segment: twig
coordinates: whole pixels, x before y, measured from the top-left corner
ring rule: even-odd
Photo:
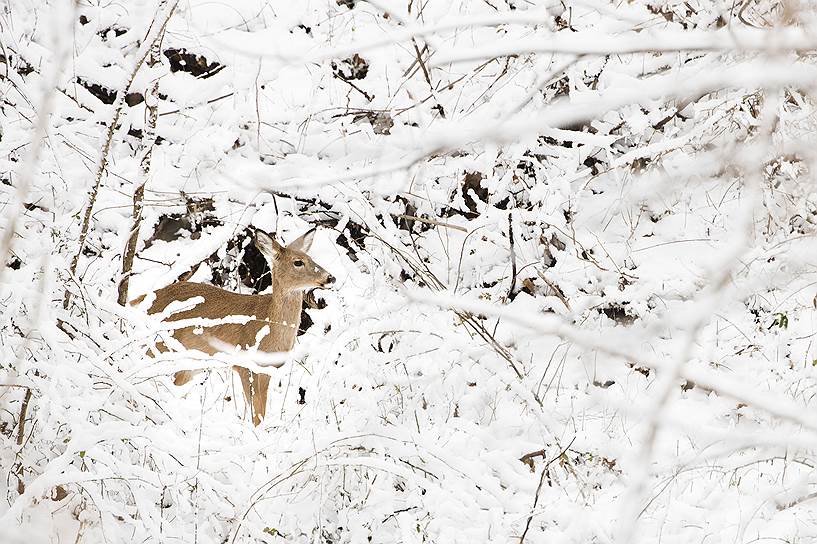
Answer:
[[[230,97],[234,95],[234,92],[230,92],[223,95],[206,101],[200,104],[197,104],[157,114],[161,117],[162,116],[176,114],[187,110],[192,109],[201,105],[207,105],[212,104],[216,102]]]
[[[517,265],[515,251],[513,231],[512,213],[509,210],[508,217],[508,236],[510,248],[510,254],[512,270],[512,276],[507,298],[509,300],[513,300],[517,276]]]
[[[804,502],[817,498],[817,492],[814,492],[798,498],[783,504],[778,504],[776,508],[780,511],[796,506]]]
[[[422,59],[422,54],[415,40],[412,36],[411,40],[417,57],[417,61],[423,73],[424,77],[432,91],[434,90],[430,75],[425,63]],[[427,50],[427,44],[425,48]]]
[[[549,466],[564,455],[575,440],[575,436],[568,445],[553,458],[543,467],[542,471],[535,495],[531,514],[528,518],[523,533],[520,537],[519,544],[523,544],[533,518],[538,502],[539,494],[543,485],[545,477],[548,473]]]
[[[426,218],[420,217],[404,214],[392,214],[392,216],[398,219],[402,219],[413,220],[432,225],[439,226],[463,232],[469,232],[467,228]]]
[[[761,28],[751,23],[745,19],[744,14],[745,10],[747,9],[749,5],[753,3],[753,0],[744,0],[739,11],[737,15],[739,20],[744,24],[750,27],[755,28]]]
[[[415,67],[418,63],[418,57],[415,58],[406,70],[403,72],[402,77],[405,78],[409,78],[413,76],[416,72]],[[428,45],[426,43],[420,53],[425,53],[428,49]]]
[[[374,96],[369,94],[365,91],[360,88],[351,81],[341,75],[335,74],[335,78],[340,80],[346,83],[355,90],[364,96],[368,102],[372,102]]]
[[[32,391],[30,387],[26,387],[26,393],[21,407],[19,419],[19,423],[16,443],[19,447],[23,444],[25,433],[25,422],[28,408],[30,400],[32,395]]]
[[[22,447],[25,439],[25,423],[29,404],[32,394],[32,389],[26,386],[26,393],[20,410],[18,431],[16,441],[17,445]],[[21,496],[25,491],[25,485],[23,478],[24,466],[21,458],[16,474],[18,480],[17,491]]]
[[[568,311],[572,311],[569,303],[563,292],[559,286],[547,278],[541,271],[537,271],[537,275],[548,285],[553,292],[554,296],[555,296],[564,304]]]

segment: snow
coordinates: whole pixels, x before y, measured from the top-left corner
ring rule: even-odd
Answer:
[[[120,94],[168,4],[147,0],[106,6],[52,0],[8,3],[0,17],[0,368],[0,542],[329,542],[559,542],[568,543],[817,541],[814,391],[817,377],[814,152],[814,3],[608,3],[478,2],[194,1],[179,3],[166,28],[161,49],[181,49],[224,67],[216,73],[191,73],[190,57],[173,73],[167,56],[137,72],[130,92],[144,93],[158,79],[160,99],[150,175],[140,169],[149,114],[144,102],[123,108],[75,274],[71,268],[112,111],[92,85]],[[249,245],[245,229],[261,228],[287,244],[314,226],[318,229],[309,255],[337,279],[331,289],[315,290],[317,306],[305,310],[312,323],[288,354],[267,354],[225,346],[218,356],[189,352],[145,355],[176,326],[209,325],[202,319],[167,324],[144,314],[154,291],[198,267],[191,279],[252,293],[238,266]],[[116,304],[123,250],[131,229],[134,188],[148,179],[128,299],[148,294],[140,308]],[[272,376],[266,420],[253,427],[233,364]],[[178,370],[201,370],[185,387],[172,385]]]

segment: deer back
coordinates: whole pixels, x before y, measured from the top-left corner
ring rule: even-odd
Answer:
[[[269,324],[270,310],[273,306],[274,295],[244,295],[231,292],[211,285],[191,282],[179,282],[155,291],[155,300],[147,312],[151,314],[163,312],[169,308],[168,315],[163,318],[168,322],[187,320],[201,321],[200,323],[177,329],[173,333],[173,337],[188,349],[195,349],[211,355],[221,351],[214,341],[243,348],[259,344],[259,348],[265,351],[284,351],[291,348],[268,349],[270,341],[259,343],[258,332]],[[209,324],[205,321],[226,319],[231,316],[245,316],[252,319],[243,323],[231,323]]]

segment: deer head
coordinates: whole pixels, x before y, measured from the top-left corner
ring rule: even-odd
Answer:
[[[254,239],[255,245],[265,258],[270,266],[273,284],[273,289],[279,289],[286,292],[304,291],[318,287],[325,287],[335,282],[335,278],[324,269],[313,261],[306,253],[311,246],[316,230],[312,229],[286,246],[279,244],[273,237],[261,230],[256,231]]]

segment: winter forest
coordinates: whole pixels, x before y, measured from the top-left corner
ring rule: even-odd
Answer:
[[[167,543],[566,543],[813,543],[817,538],[817,194],[812,174],[817,166],[817,5],[799,0],[2,0],[0,15],[0,544]]]

